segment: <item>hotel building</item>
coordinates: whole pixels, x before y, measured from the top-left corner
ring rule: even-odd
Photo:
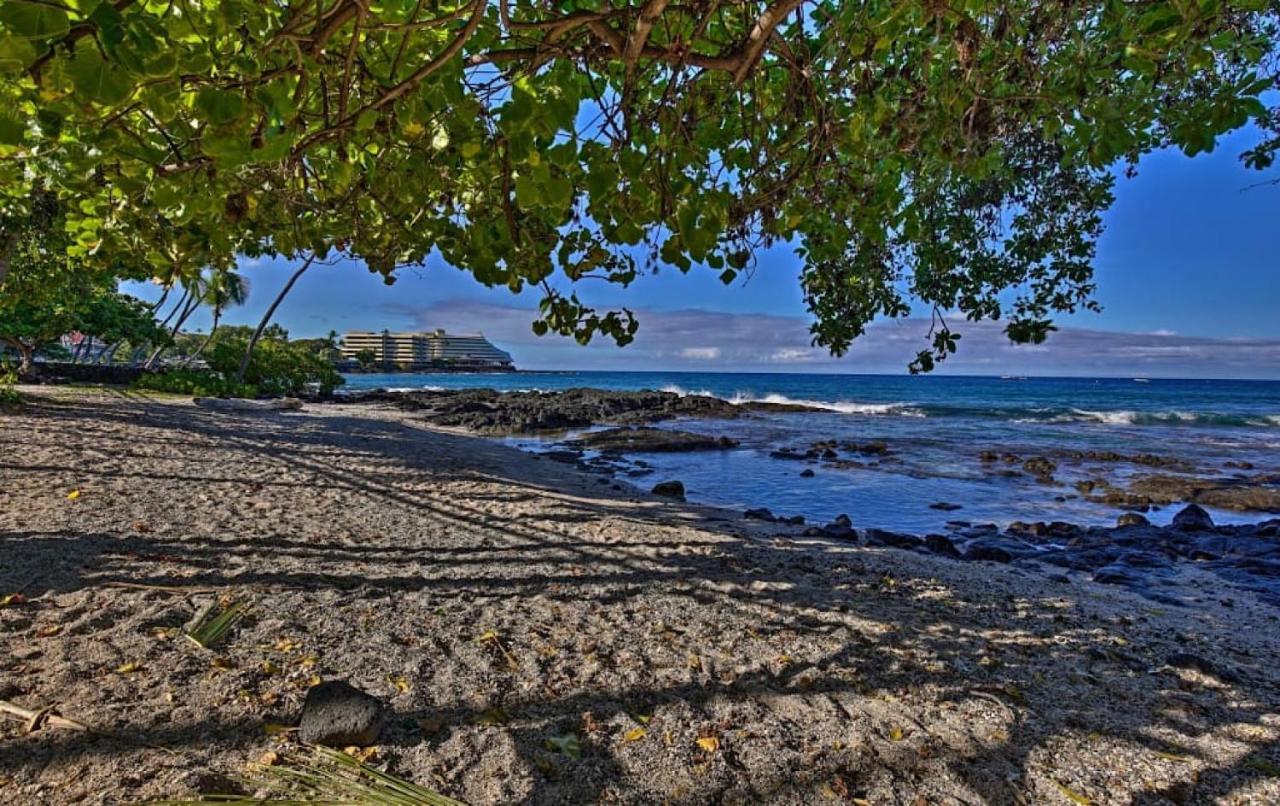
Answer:
[[[367,350],[372,352],[375,364],[382,369],[390,371],[411,371],[429,369],[479,369],[502,370],[514,369],[511,356],[493,345],[481,334],[455,335],[439,329],[429,332],[352,331],[344,334],[340,353],[345,360],[358,361],[357,356]]]

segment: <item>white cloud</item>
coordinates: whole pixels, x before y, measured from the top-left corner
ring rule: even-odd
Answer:
[[[774,351],[770,356],[768,360],[779,362],[799,362],[820,360],[826,356],[811,349],[783,348]]]
[[[422,327],[464,331],[481,330],[502,348],[511,351],[519,367],[554,369],[675,369],[731,371],[775,371],[901,373],[919,350],[928,348],[929,320],[916,319],[876,322],[853,344],[847,356],[839,360],[813,345],[807,318],[763,314],[735,314],[694,309],[668,311],[636,310],[640,325],[634,344],[620,350],[608,338],[598,338],[585,348],[566,338],[533,336],[529,327],[536,310],[471,301],[446,301],[417,310],[399,306],[386,309]],[[941,364],[938,371],[947,373],[1175,377],[1280,377],[1280,339],[1198,338],[1173,334],[1127,333],[1063,327],[1041,345],[1012,345],[1003,332],[1003,322],[959,323],[959,351]]]
[[[687,347],[681,349],[678,354],[680,358],[706,361],[719,359],[721,356],[721,348],[717,347]]]

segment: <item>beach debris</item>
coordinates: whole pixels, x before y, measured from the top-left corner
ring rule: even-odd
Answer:
[[[332,747],[367,746],[375,744],[382,728],[384,706],[380,700],[343,681],[324,681],[309,689],[303,706],[300,724],[300,737],[304,742]]]
[[[629,743],[638,741],[644,738],[647,734],[647,728],[637,726],[625,732],[622,737],[623,741]]]
[[[504,658],[510,670],[516,672],[519,668],[519,662],[515,657],[504,645],[500,638],[499,634],[493,630],[487,630],[475,639],[476,643],[487,644],[495,646]]]
[[[493,706],[486,709],[475,717],[475,723],[479,725],[492,727],[502,725],[509,721],[510,717],[505,710],[497,706]]]
[[[655,495],[672,498],[683,501],[685,498],[685,488],[682,482],[677,480],[670,480],[657,483],[650,492]]]
[[[703,751],[709,754],[717,752],[720,746],[720,741],[718,737],[714,735],[705,735],[696,739],[696,745]]]
[[[1214,523],[1209,513],[1197,504],[1190,504],[1173,516],[1171,525],[1176,530],[1189,532],[1210,530],[1214,528]]]
[[[1280,778],[1280,767],[1264,758],[1260,756],[1254,755],[1246,759],[1243,763],[1244,766],[1269,778]]]
[[[192,800],[169,800],[157,802],[166,806],[184,806],[214,802],[236,806],[311,803],[356,803],[376,806],[466,806],[461,802],[372,767],[360,757],[366,754],[362,751],[352,754],[324,747],[313,747],[310,754],[269,752],[248,765],[250,770],[239,783],[244,791],[256,793],[252,796],[211,793]]]
[[[397,692],[402,694],[407,693],[411,690],[411,685],[404,676],[400,676],[388,674],[387,680]]]
[[[2,608],[25,603],[27,601],[25,596],[20,592],[16,592],[14,593],[8,594],[0,598],[0,608]]]
[[[580,740],[576,733],[570,733],[561,735],[554,735],[546,738],[544,742],[546,749],[577,759],[581,757],[581,745]]]
[[[81,494],[80,490],[76,489],[73,489],[67,493],[66,498],[70,501],[74,501],[80,498]]]
[[[225,637],[232,627],[245,613],[248,603],[244,601],[233,601],[214,617],[208,617],[212,609],[212,604],[199,614],[192,629],[184,633],[187,638],[202,648],[210,649]]]
[[[117,674],[126,675],[135,673],[142,670],[142,666],[140,663],[133,661],[123,663],[115,669]]]
[[[34,711],[20,706],[7,700],[0,699],[0,715],[20,720],[26,723],[26,733],[32,733],[46,726],[83,731],[89,731],[88,727],[81,723],[64,717],[58,714],[51,705]]]
[[[1053,781],[1063,796],[1072,802],[1084,806],[1089,806],[1092,802],[1088,797],[1066,786],[1059,782]]]

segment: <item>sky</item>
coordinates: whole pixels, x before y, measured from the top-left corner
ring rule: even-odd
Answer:
[[[999,326],[960,322],[960,352],[941,365],[940,372],[966,374],[1280,378],[1280,184],[1258,184],[1274,175],[1245,170],[1237,156],[1258,137],[1247,130],[1224,139],[1215,151],[1190,159],[1175,151],[1144,157],[1135,178],[1119,178],[1094,267],[1102,311],[1058,319],[1059,329],[1045,345],[1014,347],[1001,335]],[[580,287],[582,302],[601,308],[624,305],[636,310],[641,323],[636,342],[623,349],[603,340],[585,348],[558,336],[535,337],[529,327],[536,314],[538,294],[485,288],[438,258],[421,268],[402,270],[392,287],[354,261],[310,269],[286,299],[274,318],[296,337],[323,335],[329,331],[446,329],[461,332],[482,332],[526,369],[567,369],[903,373],[915,352],[926,347],[927,320],[877,322],[842,360],[810,346],[809,321],[798,279],[800,263],[786,245],[764,252],[752,277],[725,287],[711,269],[695,269],[685,276],[671,266],[641,277],[626,290],[599,283]],[[241,266],[251,288],[248,305],[228,312],[224,322],[255,325],[292,269],[287,263],[243,260]],[[125,290],[153,299],[158,295],[153,287],[133,283]],[[203,314],[192,318],[190,329],[208,329],[210,320]]]

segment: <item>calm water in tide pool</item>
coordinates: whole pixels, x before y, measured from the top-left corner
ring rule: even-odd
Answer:
[[[657,425],[730,437],[742,443],[736,450],[643,456],[654,472],[634,481],[645,488],[657,479],[682,479],[692,500],[739,508],[765,506],[778,513],[824,520],[846,511],[858,525],[922,532],[956,519],[1004,524],[1016,520],[1066,520],[1078,523],[1113,523],[1118,509],[1077,498],[1072,482],[1100,476],[1119,481],[1129,474],[1163,472],[1132,464],[1061,463],[1056,485],[1040,484],[1027,475],[1005,476],[978,460],[983,451],[1011,452],[1022,458],[1065,451],[1107,451],[1125,454],[1147,453],[1188,460],[1200,474],[1240,472],[1224,466],[1228,461],[1254,464],[1253,472],[1280,471],[1280,381],[1088,379],[772,374],[620,372],[581,371],[498,374],[348,375],[345,390],[485,387],[503,390],[551,390],[586,387],[616,390],[659,389],[735,400],[808,403],[826,409],[817,413],[755,413],[733,420],[681,420]],[[769,457],[770,451],[831,439],[856,442],[883,441],[893,450],[887,460],[868,459],[862,468],[837,469]],[[508,439],[529,451],[550,449],[560,437]],[[1267,514],[1213,512],[1219,522],[1257,521]],[[1154,522],[1167,522],[1175,507],[1148,514]],[[928,507],[939,501],[963,506],[949,513]],[[807,466],[816,471],[810,479],[798,475]]]

